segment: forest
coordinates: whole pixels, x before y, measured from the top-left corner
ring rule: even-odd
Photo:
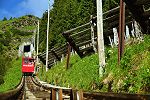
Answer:
[[[90,17],[91,15],[96,16],[96,1],[94,0],[66,0],[65,2],[62,0],[54,0],[53,8],[50,11],[50,25],[49,30],[50,28],[49,37],[49,48],[53,48],[55,46],[60,46],[63,42],[64,44],[65,40],[62,35],[63,32],[72,28],[74,28],[78,26],[86,23],[90,21]],[[47,11],[46,11],[41,19],[40,26],[40,48],[39,46],[40,52],[41,52],[45,51],[46,47],[46,38],[47,20]],[[107,11],[118,6],[119,6],[119,0],[103,0],[103,12]]]

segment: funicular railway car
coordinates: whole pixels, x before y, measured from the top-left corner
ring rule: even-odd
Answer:
[[[34,64],[34,59],[30,57],[22,57],[22,73],[25,75],[32,75],[34,72],[35,62]]]
[[[35,62],[33,56],[32,58],[33,45],[30,43],[26,43],[25,45],[24,43],[23,50],[22,63],[22,71],[23,75],[33,75],[35,66]]]

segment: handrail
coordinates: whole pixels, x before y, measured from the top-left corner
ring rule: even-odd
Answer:
[[[91,92],[80,90],[75,90],[71,88],[67,88],[53,85],[48,84],[44,84],[40,83],[40,82],[37,78],[36,76],[36,79],[34,81],[36,80],[37,81],[36,83],[40,84],[39,86],[43,87],[45,89],[51,90],[52,93],[54,91],[52,90],[59,91],[57,90],[62,90],[64,94],[65,93],[69,94],[70,98],[70,100],[74,100],[77,96],[77,95],[81,98],[83,98],[80,100],[84,100],[82,99],[85,98],[88,100],[88,99],[92,100],[90,99],[94,100],[92,99],[96,100],[103,99],[108,100],[112,99],[110,100],[123,100],[121,99],[126,100],[150,100],[150,95],[148,94],[138,94],[126,93],[122,93],[106,92]]]

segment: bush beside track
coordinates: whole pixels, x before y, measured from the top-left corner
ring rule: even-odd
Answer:
[[[1,84],[0,87],[0,92],[2,92],[7,91],[16,87],[19,83],[21,79],[22,75],[21,68],[21,63],[22,65],[21,60],[22,62],[21,58],[17,59],[18,60],[14,59],[11,63],[12,66],[8,69],[4,77],[4,84]]]

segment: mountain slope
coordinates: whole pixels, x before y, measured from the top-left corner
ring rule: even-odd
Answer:
[[[20,44],[27,39],[32,37],[37,25],[37,20],[40,19],[36,17],[31,15],[26,15],[28,16],[23,16],[18,18],[14,18],[14,19],[4,21],[0,21],[0,84],[2,84],[6,81],[3,78],[3,76],[5,76],[7,70],[11,68],[17,60],[15,60],[19,57],[17,57],[18,53],[18,49]],[[21,67],[21,62],[20,65]],[[16,84],[15,82],[14,84]],[[15,72],[14,73],[15,75]]]

